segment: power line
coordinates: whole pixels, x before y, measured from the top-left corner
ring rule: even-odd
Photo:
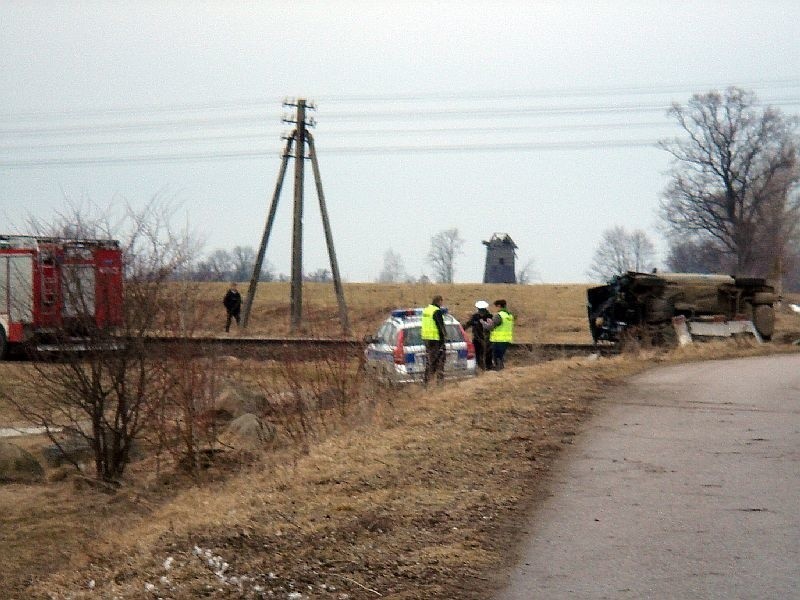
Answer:
[[[328,140],[340,137],[388,136],[401,135],[482,134],[577,131],[612,129],[616,130],[667,127],[674,125],[669,121],[651,122],[615,122],[611,123],[534,125],[483,127],[443,127],[400,129],[396,128],[335,130],[327,132],[325,136]],[[271,133],[265,132],[236,134],[213,136],[195,136],[107,141],[25,144],[0,144],[0,151],[39,150],[72,150],[78,148],[94,148],[132,146],[140,146],[188,143],[231,142],[258,139],[263,140]]]
[[[585,150],[611,148],[636,148],[657,147],[653,140],[615,140],[538,143],[523,142],[517,143],[487,144],[388,146],[350,146],[330,147],[320,153],[325,155],[344,154],[366,154],[370,155],[387,154],[463,153],[482,152],[527,151]],[[275,151],[257,150],[242,150],[237,151],[106,157],[0,160],[0,168],[33,168],[63,166],[106,165],[148,163],[165,163],[262,158],[277,154]]]
[[[679,93],[690,95],[698,90],[723,89],[734,85],[746,89],[760,88],[775,89],[790,89],[800,87],[800,79],[767,79],[741,82],[715,83],[701,82],[677,84],[552,88],[513,90],[489,90],[450,92],[426,92],[411,94],[382,94],[316,95],[317,100],[327,104],[358,103],[475,100],[506,100],[514,98],[524,99],[562,97],[604,97],[618,95],[646,95]],[[70,109],[49,112],[41,111],[22,112],[0,117],[0,121],[56,119],[84,117],[100,117],[148,113],[192,112],[215,110],[234,110],[246,108],[275,106],[280,104],[280,98],[251,98],[218,102],[183,103],[164,105],[127,106],[87,109]]]
[[[492,108],[482,109],[419,109],[388,112],[332,113],[325,113],[323,119],[327,121],[332,120],[402,119],[409,118],[417,119],[434,118],[507,118],[512,117],[517,118],[528,115],[563,115],[576,114],[580,115],[651,112],[666,112],[672,105],[659,103],[657,104],[624,104],[528,107],[521,107],[500,110]],[[758,104],[800,105],[800,98],[793,97],[774,101],[765,101]]]
[[[52,135],[69,135],[73,134],[82,135],[123,131],[142,131],[165,128],[182,128],[201,126],[217,127],[226,125],[241,124],[264,124],[266,116],[238,116],[236,117],[220,117],[212,119],[184,119],[172,121],[147,121],[100,124],[88,124],[69,126],[38,128],[9,128],[0,130],[0,136],[29,136]]]
[[[545,105],[498,109],[491,107],[462,107],[406,108],[399,110],[365,112],[357,111],[333,111],[324,116],[325,122],[354,120],[379,125],[381,120],[392,121],[409,118],[416,119],[435,118],[441,123],[435,127],[373,127],[365,129],[336,129],[336,125],[325,134],[330,138],[353,136],[442,135],[483,135],[546,132],[651,129],[675,125],[668,118],[661,121],[608,121],[573,123],[566,122],[533,124],[524,122],[526,118],[546,117],[559,118],[569,115],[587,117],[621,113],[631,115],[659,110],[666,113],[668,107],[661,103],[588,103],[564,105],[550,103]],[[345,145],[327,148],[323,154],[372,154],[528,151],[571,150],[654,146],[653,136],[650,140],[578,140],[537,142],[529,140],[500,143],[487,142],[438,144],[393,145],[389,143],[369,145]],[[61,136],[97,136],[110,133],[165,132],[177,128],[216,128],[258,125],[264,127],[266,115],[223,115],[214,117],[184,118],[178,120],[134,121],[111,123],[90,123],[44,127],[13,127],[0,130],[0,136],[12,137]],[[0,166],[11,168],[36,168],[52,166],[109,165],[132,163],[160,163],[258,158],[273,155],[277,152],[252,148],[241,150],[228,148],[192,152],[184,151],[161,154],[118,154],[114,156],[66,156],[21,158],[15,157],[0,158]],[[7,143],[0,145],[0,153],[42,151],[69,151],[80,149],[113,147],[120,151],[125,147],[236,142],[265,138],[269,134],[258,131],[199,136],[184,135],[165,137],[158,135],[155,139],[99,140],[72,140],[68,143]],[[494,124],[442,126],[446,119],[481,119]],[[800,104],[800,97],[789,96],[762,102],[789,105]],[[516,119],[515,125],[503,125],[499,120],[512,117]],[[784,80],[785,87],[800,87],[792,85],[792,80]],[[616,91],[629,88],[607,88],[607,92]]]
[[[660,103],[656,104],[618,104],[596,105],[519,107],[511,109],[475,108],[414,109],[377,112],[331,112],[324,115],[324,121],[372,121],[379,119],[391,121],[409,119],[419,120],[432,118],[439,119],[457,118],[462,119],[500,119],[533,116],[595,115],[604,114],[630,114],[660,112],[666,112],[671,106]],[[208,118],[197,118],[166,121],[136,121],[132,122],[87,124],[52,127],[21,127],[0,129],[0,136],[87,135],[101,133],[201,127],[215,128],[233,125],[263,125],[267,119],[266,114]],[[766,101],[758,104],[777,104],[785,106],[800,106],[800,97],[788,97]]]
[[[331,96],[321,95],[314,96],[318,102],[332,103],[353,102],[391,102],[435,100],[480,99],[493,99],[504,100],[516,98],[580,97],[626,95],[646,95],[680,93],[691,95],[697,91],[720,90],[733,86],[745,89],[760,88],[790,89],[800,87],[800,79],[776,79],[722,84],[718,83],[670,84],[655,86],[634,85],[630,86],[555,88],[516,90],[461,92],[433,92],[422,94],[388,94]]]
[[[164,144],[197,143],[228,141],[245,141],[251,139],[263,140],[271,134],[265,131],[260,133],[221,135],[217,136],[182,137],[135,140],[104,141],[82,142],[30,144],[14,144],[10,145],[0,144],[0,152],[11,150],[69,150],[77,148],[98,148],[107,147],[160,145]]]

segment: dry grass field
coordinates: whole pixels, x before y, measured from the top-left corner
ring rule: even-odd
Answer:
[[[500,297],[507,300],[509,309],[515,314],[515,340],[521,342],[587,344],[592,342],[587,320],[586,291],[592,284],[549,284],[527,285],[489,284],[427,284],[423,285],[355,283],[343,285],[353,337],[361,340],[365,334],[374,333],[389,311],[396,308],[419,307],[427,305],[435,294],[442,294],[447,309],[460,320],[464,321],[473,313],[475,300],[484,299],[491,303]],[[289,283],[259,283],[247,330],[232,330],[230,335],[282,337],[289,335]],[[342,337],[333,283],[306,283],[303,290],[303,331],[297,334],[315,337]],[[196,292],[200,307],[196,333],[224,335],[224,310],[221,303],[227,283],[198,284]],[[788,303],[800,301],[800,294],[787,294],[784,305],[777,310],[776,338],[782,341],[800,339],[800,315],[789,310]],[[247,283],[239,285],[244,297]]]
[[[427,391],[417,386],[395,389],[362,385],[347,405],[309,419],[306,436],[295,437],[269,451],[227,454],[194,479],[148,457],[133,463],[120,490],[112,495],[62,471],[50,471],[47,484],[0,484],[0,546],[4,560],[0,583],[3,598],[272,598],[357,600],[369,598],[418,599],[488,599],[523,534],[525,517],[543,490],[543,477],[563,447],[570,444],[593,409],[594,402],[632,374],[662,363],[793,350],[793,346],[719,343],[669,351],[650,350],[601,360],[582,358],[513,366],[501,373],[492,373]],[[518,340],[538,342],[589,342],[585,328],[584,286],[384,286],[353,283],[345,287],[355,337],[374,331],[389,308],[424,305],[438,291],[456,317],[469,315],[475,299],[505,298],[520,320]],[[269,284],[260,287],[249,335],[282,335],[288,331],[288,284]],[[332,286],[306,285],[308,335],[339,335]],[[222,358],[219,370],[230,382],[277,378],[275,365]],[[220,324],[206,327],[211,334],[222,330],[224,284],[205,284],[201,290],[207,310]],[[31,376],[21,363],[0,364],[0,391],[13,394],[19,379]],[[800,317],[787,309],[780,311],[776,339],[800,338]],[[14,420],[5,408],[0,413],[0,427]],[[37,440],[29,438],[24,444],[35,452]]]
[[[586,285],[575,284],[555,285],[453,284],[430,284],[424,285],[355,283],[343,285],[353,336],[357,339],[374,332],[391,309],[426,306],[434,295],[441,294],[448,310],[460,320],[466,320],[474,311],[474,301],[481,299],[491,302],[500,298],[507,299],[509,309],[516,315],[515,337],[518,341],[541,343],[590,343],[586,313]],[[233,335],[242,335],[282,337],[289,333],[289,303],[290,291],[288,283],[259,283],[248,328]],[[341,330],[333,284],[311,283],[303,287],[303,323],[306,335],[322,337],[341,337]],[[227,288],[227,284],[200,284],[198,295],[202,305],[203,322],[197,329],[210,333],[222,333],[224,328],[224,311],[221,300]],[[241,284],[240,289],[245,296],[247,285]]]

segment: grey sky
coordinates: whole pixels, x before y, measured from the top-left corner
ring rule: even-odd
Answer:
[[[656,209],[669,163],[667,154],[653,146],[657,139],[678,133],[664,113],[671,100],[685,102],[692,93],[736,84],[755,91],[761,99],[793,114],[800,112],[800,3],[796,2],[282,2],[4,2],[0,6],[0,200],[1,232],[21,228],[28,213],[44,221],[68,198],[90,198],[102,207],[125,199],[138,205],[159,192],[182,202],[189,224],[205,237],[207,250],[259,243],[280,162],[283,98],[306,97],[317,102],[315,138],[341,273],[350,282],[376,279],[385,249],[398,251],[411,275],[431,271],[424,261],[432,234],[457,227],[468,243],[456,266],[456,281],[481,281],[485,240],[494,232],[508,232],[517,243],[522,264],[532,257],[543,282],[582,282],[603,229],[616,225],[645,229],[660,247]],[[310,168],[306,181],[305,271],[328,267]],[[289,273],[292,188],[288,177],[266,258],[280,271]]]

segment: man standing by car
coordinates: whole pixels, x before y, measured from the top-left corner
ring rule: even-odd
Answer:
[[[225,329],[226,332],[229,332],[232,319],[235,319],[237,326],[239,325],[242,300],[241,296],[237,288],[236,282],[232,282],[229,289],[225,295],[223,300],[223,304],[226,310],[227,314]]]
[[[499,299],[494,302],[494,306],[499,309],[497,313],[493,318],[492,326],[489,338],[492,346],[495,371],[504,369],[504,357],[507,349],[513,339],[514,316],[506,308],[507,304],[504,299]]]
[[[491,345],[489,341],[489,335],[488,328],[491,327],[492,319],[492,315],[488,310],[489,303],[484,300],[480,300],[475,303],[477,310],[464,325],[464,329],[471,328],[472,332],[472,340],[477,360],[477,366],[483,370],[491,370],[493,365]]]
[[[441,306],[443,299],[441,295],[435,295],[432,299],[431,304],[423,309],[421,320],[421,336],[426,348],[426,364],[423,378],[423,382],[426,386],[431,378],[435,377],[438,383],[444,380],[444,367],[446,355],[446,331]]]

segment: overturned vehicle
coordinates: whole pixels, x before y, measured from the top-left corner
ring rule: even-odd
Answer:
[[[773,334],[775,318],[773,305],[777,300],[774,289],[765,279],[688,273],[642,273],[630,271],[611,279],[607,285],[590,288],[587,292],[589,325],[594,342],[620,342],[630,337],[643,338],[657,344],[691,341],[693,335],[704,336],[734,335],[738,333],[752,333],[758,340],[769,340]]]

